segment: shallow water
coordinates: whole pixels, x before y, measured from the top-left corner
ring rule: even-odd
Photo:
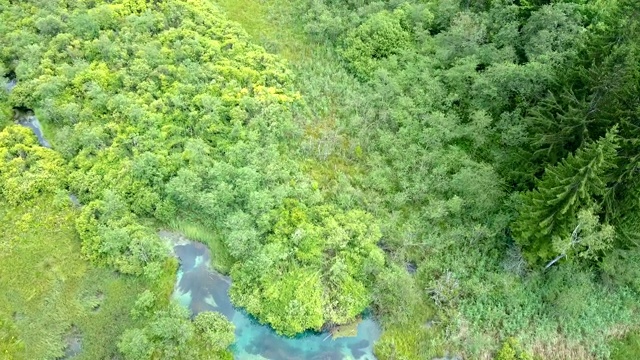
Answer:
[[[37,118],[33,115],[29,115],[18,120],[18,123],[23,126],[30,128],[36,136],[40,145],[47,148],[51,148],[50,144],[45,138],[43,133],[42,128]]]
[[[17,84],[17,80],[16,79],[12,79],[8,81],[6,85],[6,91],[10,93]]]
[[[50,144],[45,138],[42,129],[41,125],[35,115],[33,111],[34,110],[23,108],[20,111],[18,108],[14,108],[15,116],[17,123],[21,125],[31,129],[36,136],[40,145],[47,148],[51,148]],[[17,84],[18,83],[16,79],[10,79],[6,85],[5,90],[10,93]]]
[[[241,360],[256,359],[285,360],[341,360],[345,359],[374,360],[373,345],[380,335],[380,329],[372,319],[366,318],[359,324],[357,336],[340,338],[333,340],[328,333],[316,333],[308,332],[292,338],[277,335],[269,326],[260,324],[244,311],[234,308],[230,301],[228,294],[231,279],[216,272],[210,268],[210,253],[206,246],[199,243],[182,240],[176,242],[174,237],[174,252],[181,261],[174,296],[181,304],[190,308],[194,314],[204,311],[219,311],[236,325],[236,342],[232,348],[235,359]]]

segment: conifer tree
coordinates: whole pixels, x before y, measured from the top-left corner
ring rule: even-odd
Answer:
[[[522,202],[519,207],[519,217],[514,225],[518,241],[531,260],[547,260],[556,254],[553,247],[553,239],[569,237],[574,229],[575,221],[580,210],[590,207],[605,193],[609,171],[612,169],[616,157],[617,141],[616,129],[615,128],[604,137],[595,142],[589,143],[556,165],[547,168],[543,177],[535,189],[522,195]]]

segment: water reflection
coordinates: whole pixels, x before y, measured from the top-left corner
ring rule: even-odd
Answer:
[[[204,244],[186,241],[183,237],[179,242],[175,234],[171,234],[175,253],[181,262],[174,297],[185,306],[189,307],[194,314],[204,311],[219,311],[236,325],[236,342],[233,346],[234,359],[307,360],[342,360],[346,359],[373,360],[373,344],[380,336],[380,329],[372,319],[366,318],[359,324],[357,336],[334,339],[326,333],[305,333],[293,338],[279,336],[268,326],[260,324],[246,312],[234,308],[227,293],[230,286],[230,279],[214,271],[209,267],[210,253]]]

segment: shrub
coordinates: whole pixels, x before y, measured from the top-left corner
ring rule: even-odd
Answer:
[[[403,29],[398,12],[391,13],[387,11],[382,11],[372,16],[359,26],[347,34],[344,47],[342,54],[349,64],[356,75],[362,79],[370,77],[377,67],[378,60],[386,58],[392,55],[400,53],[404,49],[408,47],[411,39],[410,33]]]
[[[501,348],[496,355],[496,360],[534,360],[530,355],[523,351],[518,341],[514,338],[511,337],[506,339]]]

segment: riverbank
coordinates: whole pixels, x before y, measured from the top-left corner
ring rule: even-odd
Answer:
[[[405,284],[397,297],[374,294],[374,302],[386,328],[378,349],[389,358],[423,359],[448,352],[486,360],[511,348],[517,338],[528,352],[547,358],[607,358],[614,340],[637,325],[638,281],[631,275],[637,267],[620,259],[637,257],[637,248],[601,252],[589,261],[574,259],[543,272],[531,258],[542,255],[542,242],[550,251],[550,238],[538,237],[533,251],[528,235],[539,233],[534,216],[523,228],[518,219],[545,208],[545,200],[535,199],[536,206],[523,208],[515,205],[522,196],[532,196],[544,168],[555,174],[553,164],[577,149],[577,143],[557,136],[556,128],[571,134],[568,124],[558,124],[574,115],[557,109],[575,109],[561,91],[557,93],[556,81],[564,82],[563,89],[580,88],[583,94],[600,94],[600,83],[590,85],[586,78],[563,76],[607,69],[622,94],[637,84],[637,78],[629,74],[628,83],[618,79],[620,69],[637,74],[636,62],[584,69],[583,59],[557,63],[548,60],[566,58],[595,38],[599,41],[590,56],[596,55],[600,46],[613,38],[622,53],[635,53],[630,31],[615,32],[637,22],[624,11],[608,20],[606,14],[617,6],[584,5],[580,2],[546,5],[499,3],[481,5],[434,1],[378,2],[296,1],[287,4],[277,1],[222,1],[233,19],[263,32],[249,32],[274,52],[289,57],[309,112],[297,116],[308,122],[305,152],[315,158],[306,165],[325,194],[334,191],[337,202],[367,209],[384,225],[382,243],[390,264],[415,264],[412,280],[399,271],[375,286],[392,291]],[[548,26],[554,22],[539,20],[552,13],[567,20],[575,34],[589,34],[552,49],[535,47],[548,42],[545,34],[571,34]],[[326,53],[339,56],[313,59],[317,69],[303,66],[304,60],[287,54],[314,42],[303,37],[308,32]],[[552,161],[531,160],[531,153],[543,153],[546,145],[529,141],[533,139],[554,139]],[[605,127],[585,126],[593,142],[604,135]],[[419,305],[437,309],[435,319],[419,317]],[[600,24],[586,25],[594,19],[612,24],[606,41]],[[624,102],[612,102],[611,114],[619,112],[618,104],[635,104],[635,98],[629,95]],[[365,86],[341,76],[346,66]],[[537,118],[562,98],[552,116]],[[610,128],[625,122],[614,116],[605,121]],[[300,51],[303,57],[315,57],[320,51]],[[504,30],[518,28],[505,43]],[[567,211],[566,225],[577,221]],[[297,9],[298,3],[306,3],[307,8]],[[630,105],[628,114],[637,112]],[[558,238],[569,238],[570,231]]]
[[[230,19],[241,24],[256,42],[269,51],[285,58],[294,74],[295,89],[301,94],[305,106],[295,108],[295,119],[305,130],[305,139],[299,152],[300,158],[304,158],[303,168],[314,180],[325,196],[332,201],[349,206],[367,208],[378,211],[379,220],[399,216],[386,214],[383,209],[374,204],[379,200],[367,200],[362,185],[371,170],[366,167],[372,155],[368,151],[371,146],[368,138],[361,137],[361,129],[375,127],[362,121],[362,114],[366,114],[371,104],[360,95],[372,90],[348,72],[340,55],[327,44],[316,42],[308,36],[303,19],[302,2],[275,0],[258,1],[250,0],[215,0],[225,11]],[[402,321],[393,317],[381,317],[382,335],[376,346],[383,359],[392,359],[396,356],[405,356],[411,359],[435,358],[446,354],[449,347],[444,340],[445,323],[432,306],[431,300],[414,294],[412,290],[404,301],[395,301],[400,304],[383,304],[388,309],[379,309],[386,314],[395,312],[402,313]],[[407,289],[415,289],[418,285],[414,277],[403,273],[399,279],[389,280],[403,282]],[[386,263],[394,265],[394,259],[388,258]],[[379,305],[390,300],[378,300]],[[399,267],[405,269],[405,264],[400,262]]]
[[[163,230],[158,234],[173,246],[175,254],[180,260],[180,265],[173,297],[182,305],[190,309],[194,316],[204,311],[214,311],[222,314],[235,325],[236,340],[231,348],[236,360],[256,358],[279,360],[320,359],[337,359],[374,360],[373,345],[380,335],[380,330],[373,318],[366,318],[353,325],[353,333],[344,333],[339,337],[332,338],[331,333],[306,332],[293,337],[280,336],[268,325],[260,324],[256,319],[240,309],[236,309],[229,298],[230,278],[219,273],[209,266],[216,262],[209,249],[203,244],[192,241],[178,233]]]

